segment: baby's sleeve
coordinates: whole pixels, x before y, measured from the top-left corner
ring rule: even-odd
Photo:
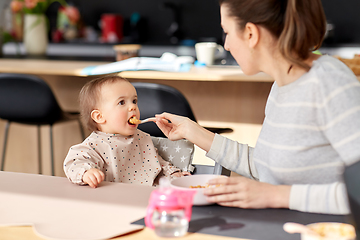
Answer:
[[[161,166],[163,174],[167,177],[168,177],[172,174],[176,172],[180,172],[182,170],[173,165],[169,162],[165,160],[158,154],[157,156],[159,163]]]
[[[85,185],[85,184],[82,180],[84,173],[88,170],[94,168],[101,170],[103,169],[104,163],[103,159],[101,157],[94,149],[90,148],[83,143],[79,144],[71,147],[66,157],[64,162],[64,166],[63,166],[65,174],[70,181],[76,184]]]

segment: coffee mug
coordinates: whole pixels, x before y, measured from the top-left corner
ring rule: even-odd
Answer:
[[[195,46],[196,56],[198,61],[206,64],[207,65],[213,65],[215,59],[220,57],[223,55],[224,49],[222,46],[214,42],[199,42],[201,43],[196,43]]]

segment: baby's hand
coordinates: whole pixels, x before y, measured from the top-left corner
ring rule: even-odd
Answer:
[[[86,171],[83,176],[83,182],[88,184],[90,187],[95,188],[104,180],[105,176],[103,172],[95,168],[93,168]]]
[[[181,172],[176,172],[172,174],[170,175],[174,177],[175,177],[190,176],[191,174],[189,172],[185,171]]]

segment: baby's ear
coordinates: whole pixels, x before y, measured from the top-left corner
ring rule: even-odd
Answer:
[[[91,117],[96,123],[100,124],[105,123],[105,119],[101,113],[100,110],[95,109],[95,111],[94,109],[91,113]]]

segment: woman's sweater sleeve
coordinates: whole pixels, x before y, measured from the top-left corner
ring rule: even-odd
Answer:
[[[295,210],[306,212],[322,213],[331,214],[349,214],[350,212],[346,191],[345,184],[340,182],[336,182],[331,184],[322,184],[300,185],[292,185],[290,195],[290,204],[289,208]]]
[[[213,141],[211,148],[206,156],[212,159],[224,167],[241,175],[254,179],[258,179],[258,174],[253,161],[253,151],[254,149],[246,144],[241,144],[235,141],[229,139],[218,134],[216,134]]]

